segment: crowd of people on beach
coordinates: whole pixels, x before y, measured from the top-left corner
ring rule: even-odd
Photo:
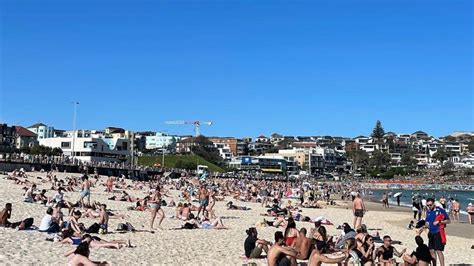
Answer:
[[[217,201],[227,201],[227,210],[248,211],[248,207],[235,204],[234,202],[254,202],[266,209],[257,220],[255,226],[248,229],[244,243],[245,259],[266,259],[269,265],[294,265],[304,260],[310,265],[320,265],[324,263],[347,263],[355,265],[389,265],[396,262],[408,265],[444,265],[443,251],[446,244],[445,226],[458,215],[460,207],[456,202],[413,197],[415,223],[411,224],[416,231],[415,241],[418,248],[408,255],[405,249],[399,251],[394,245],[398,243],[388,235],[381,237],[379,233],[371,234],[362,220],[367,210],[363,199],[367,192],[359,183],[321,183],[304,181],[292,182],[240,179],[200,179],[188,176],[175,179],[161,177],[146,181],[132,181],[110,176],[104,179],[97,175],[68,176],[64,178],[57,178],[53,172],[48,172],[45,178],[35,177],[22,170],[16,170],[7,174],[7,179],[23,187],[24,203],[37,203],[45,206],[45,213],[37,228],[32,218],[28,217],[20,221],[9,221],[16,207],[7,202],[0,215],[0,226],[23,229],[33,229],[49,234],[47,240],[75,246],[65,253],[69,265],[102,265],[107,262],[89,260],[90,248],[104,248],[119,249],[133,246],[128,239],[105,240],[101,238],[110,232],[109,219],[121,219],[116,231],[138,231],[127,219],[132,214],[115,212],[107,208],[107,203],[93,200],[92,188],[101,189],[110,195],[108,201],[120,201],[130,203],[128,210],[150,212],[149,230],[141,230],[152,233],[157,229],[163,229],[161,225],[165,217],[163,206],[175,208],[174,215],[168,218],[179,221],[180,226],[171,230],[215,229],[220,230],[227,229],[222,218],[217,215],[214,207]],[[306,208],[323,208],[337,204],[339,199],[351,202],[352,210],[348,220],[353,219],[352,225],[344,223],[338,227],[341,231],[340,235],[329,236],[325,227],[334,225],[326,216],[310,217],[303,214]],[[273,240],[259,239],[257,229],[261,226],[276,227]],[[65,200],[65,193],[79,191],[79,197],[72,201]],[[125,190],[137,190],[143,193],[143,197],[133,197]],[[88,227],[80,220],[85,217],[97,220]],[[428,232],[428,245],[424,244],[422,236],[423,232]],[[296,222],[307,223],[312,228],[302,227],[298,229]],[[383,205],[388,208],[388,195],[384,195]],[[178,198],[170,195],[171,190],[180,192]]]

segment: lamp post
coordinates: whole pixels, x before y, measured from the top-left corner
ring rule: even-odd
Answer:
[[[77,105],[79,105],[79,102],[75,101],[70,103],[74,104],[74,108],[73,125],[73,131],[72,148],[72,160],[74,164],[75,150],[75,140],[76,134],[75,130],[76,126],[76,121]]]

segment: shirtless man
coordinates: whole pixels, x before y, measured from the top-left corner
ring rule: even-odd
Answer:
[[[293,266],[297,265],[296,257],[297,253],[293,248],[285,247],[284,244],[284,235],[280,230],[275,233],[275,242],[269,250],[267,256],[268,266]]]
[[[354,228],[358,228],[362,224],[362,220],[365,210],[366,212],[365,206],[361,198],[359,193],[358,192],[353,202],[352,207],[354,218],[354,223],[353,221]]]
[[[107,233],[108,231],[108,226],[109,216],[106,210],[106,204],[101,204],[100,207],[99,220],[99,224],[104,233]]]
[[[206,208],[209,204],[209,195],[208,191],[204,185],[202,185],[199,190],[199,194],[198,196],[200,204],[196,218],[197,216],[198,218],[201,211],[202,209],[203,213],[206,211]]]
[[[313,251],[310,256],[310,258],[308,264],[310,266],[321,266],[323,262],[324,263],[334,264],[339,263],[347,259],[348,257],[348,253],[344,253],[340,252],[332,254],[331,255],[333,256],[329,257],[327,255],[323,254],[323,251],[325,247],[323,244],[318,244],[320,245],[315,245],[315,247]]]
[[[88,179],[87,175],[84,175],[82,178],[83,183],[82,184],[80,196],[80,198],[79,200],[81,204],[81,206],[90,206],[90,191],[91,183]],[[87,197],[87,205],[84,204],[84,198]]]
[[[292,247],[294,247],[298,252],[297,256],[296,258],[300,260],[307,260],[312,250],[311,249],[312,245],[311,244],[311,239],[306,237],[307,230],[305,228],[301,228],[299,232],[299,235],[293,243]]]

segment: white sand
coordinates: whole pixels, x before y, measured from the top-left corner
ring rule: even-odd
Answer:
[[[174,214],[174,208],[164,207],[166,217],[162,224],[164,230],[155,230],[155,234],[141,232],[121,234],[114,233],[99,236],[106,240],[121,239],[129,239],[137,248],[123,248],[119,250],[107,249],[91,249],[91,260],[106,261],[113,265],[140,264],[169,265],[241,265],[246,262],[240,257],[243,253],[243,243],[246,237],[245,230],[263,218],[259,214],[265,211],[258,203],[233,202],[237,205],[244,205],[253,209],[249,211],[226,211],[225,202],[216,202],[216,215],[228,218],[222,219],[229,230],[167,230],[179,226],[179,222],[168,217]],[[29,264],[35,264],[64,265],[66,260],[62,253],[71,246],[45,241],[46,234],[33,231],[19,231],[0,227],[0,264],[22,265]],[[22,202],[23,186],[17,185],[0,175],[0,208],[8,202],[13,203],[13,211],[11,221],[17,221],[29,217],[33,217],[38,227],[46,208],[40,205]],[[390,234],[392,239],[402,241],[404,245],[395,245],[398,250],[405,248],[410,252],[416,247],[414,240],[415,232],[392,224],[387,221],[407,218],[407,213],[397,213],[369,211],[364,219],[364,223],[370,228],[382,228],[380,235]],[[126,211],[133,203],[113,201],[107,201],[109,195],[105,192],[103,186],[92,188],[92,200],[96,200],[106,203],[110,209],[130,216],[128,220],[138,229],[148,229],[149,217],[149,212]],[[474,243],[472,239],[450,236],[447,227],[448,241],[445,252],[446,264],[463,263],[474,263],[474,250],[469,249]],[[345,222],[352,223],[352,216],[350,211],[343,209],[304,209],[303,214],[311,217],[324,216],[331,220],[336,225]],[[258,227],[259,237],[273,241],[273,234],[278,229],[271,227]],[[79,192],[66,192],[66,199],[70,201],[77,201]],[[109,227],[113,231],[121,220],[111,219]],[[335,226],[327,226],[328,233],[333,235],[339,233]],[[313,224],[297,222],[297,227],[310,229]],[[128,191],[133,196],[144,197],[144,192]],[[80,218],[88,226],[93,223],[93,219]],[[259,265],[266,265],[266,260],[251,260]],[[28,174],[35,176],[46,176],[44,174],[36,172]],[[50,189],[43,184],[38,183],[38,188]],[[52,196],[54,192],[49,191],[46,196]],[[65,174],[56,173],[59,178]],[[424,238],[427,243],[427,238],[425,234]]]

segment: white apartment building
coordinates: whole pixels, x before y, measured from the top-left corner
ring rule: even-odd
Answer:
[[[39,140],[40,145],[42,145],[53,148],[61,148],[64,155],[72,156],[74,151],[74,157],[79,160],[86,162],[96,161],[121,162],[126,161],[128,156],[131,154],[130,147],[130,142],[128,139],[116,138],[101,136],[98,134],[93,134],[82,132],[76,132],[76,137],[73,141],[72,132],[67,132],[70,133],[63,137],[47,138]]]
[[[161,148],[170,146],[175,144],[177,140],[175,136],[172,136],[161,132],[157,132],[155,135],[147,136],[146,137],[146,141],[145,148],[148,149],[161,149]]]
[[[42,123],[39,123],[32,125],[30,127],[26,128],[37,135],[37,139],[38,141],[42,139],[49,138],[51,138],[55,136],[54,133],[54,127],[51,127],[46,125]]]
[[[229,144],[225,143],[215,143],[213,142],[214,147],[218,149],[220,156],[221,157],[226,161],[230,161],[232,158],[232,152]]]

